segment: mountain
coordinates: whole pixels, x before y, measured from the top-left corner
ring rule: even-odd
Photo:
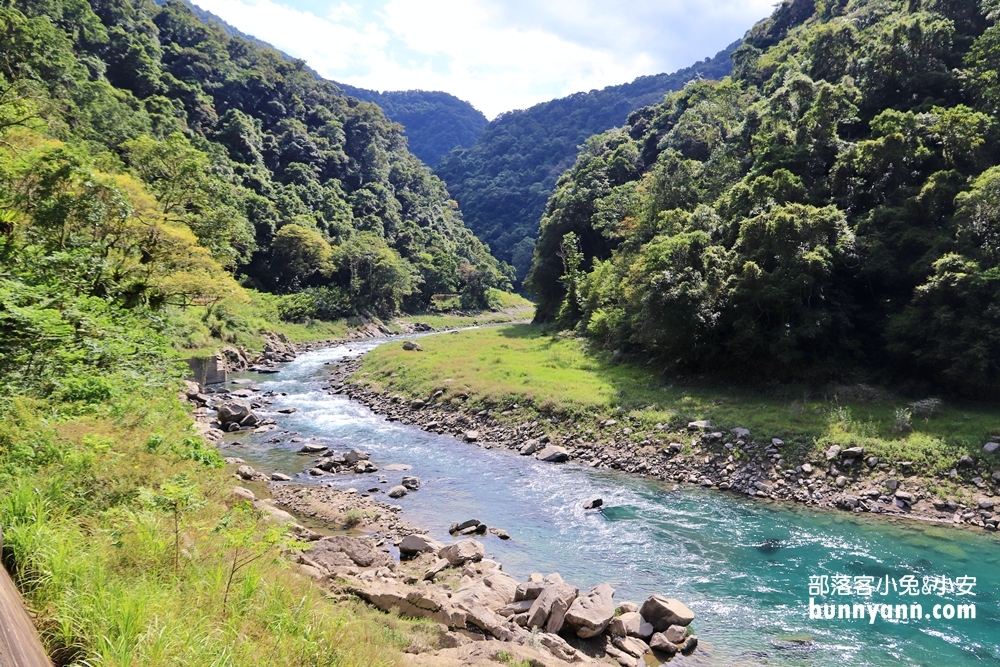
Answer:
[[[309,291],[325,316],[370,311],[383,314],[426,307],[435,293],[464,292],[467,302],[483,303],[489,288],[507,283],[501,266],[465,226],[443,183],[407,150],[401,127],[387,119],[378,106],[347,96],[333,83],[318,78],[301,61],[289,60],[275,50],[201,21],[184,2],[104,2],[91,5],[74,0],[24,1],[7,4],[1,47],[5,55],[0,75],[32,99],[51,135],[78,148],[104,165],[103,170],[138,178],[154,193],[164,215],[190,229],[213,258],[249,286],[278,293]]]
[[[345,93],[358,99],[379,105],[390,120],[401,124],[408,139],[408,149],[431,168],[438,165],[442,158],[455,148],[467,148],[473,146],[488,124],[486,117],[469,103],[445,92],[416,90],[380,92],[358,88],[344,84],[337,84]]]
[[[441,161],[436,170],[460,205],[469,227],[492,248],[497,257],[515,265],[518,277],[523,277],[530,265],[539,220],[558,177],[573,164],[579,147],[589,136],[623,124],[632,110],[661,101],[666,92],[677,90],[694,78],[719,79],[730,73],[732,65],[730,57],[738,42],[709,59],[673,73],[639,77],[633,82],[575,94],[525,109],[504,113],[491,121],[472,148],[454,150]]]
[[[488,123],[486,117],[469,103],[445,92],[416,90],[378,92],[337,82],[338,87],[346,94],[362,101],[378,104],[389,119],[404,126],[409,150],[431,168],[435,167],[451,149],[471,147]],[[274,49],[271,45],[240,31],[216,15],[185,0],[195,15],[204,22],[218,26],[230,37],[239,37],[263,47]],[[288,61],[295,59],[279,51]]]
[[[769,18],[755,26],[735,53],[732,78],[692,83],[657,105],[632,112],[625,127],[591,137],[547,203],[529,283],[538,300],[538,318],[585,331],[609,348],[653,358],[664,367],[689,372],[712,370],[728,376],[822,379],[857,372],[980,395],[997,393],[993,379],[1000,370],[1000,132],[1000,28],[995,3],[950,3],[927,0],[784,0]]]

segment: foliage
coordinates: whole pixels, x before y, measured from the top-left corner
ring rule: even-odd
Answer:
[[[308,229],[343,256],[354,236],[369,235],[410,263],[415,271],[413,284],[401,287],[408,308],[426,307],[434,294],[409,288],[421,284],[467,289],[458,267],[464,263],[483,268],[491,287],[509,288],[508,273],[464,225],[442,182],[407,151],[401,126],[388,120],[376,105],[345,96],[335,84],[320,79],[300,61],[289,59],[268,47],[200,21],[183,1],[87,4],[75,0],[54,0],[44,3],[10,2],[0,10],[0,46],[6,55],[0,73],[0,128],[16,129],[39,118],[67,147],[67,160],[83,151],[95,158],[106,178],[94,185],[93,197],[107,205],[111,184],[120,189],[145,184],[153,195],[139,213],[161,219],[166,230],[185,226],[214,261],[253,287],[279,293],[326,286],[348,290],[353,276],[321,265],[303,267],[299,258],[289,267],[289,230]],[[352,302],[355,308],[391,314],[404,305],[398,293],[385,296],[368,289],[365,300]],[[177,276],[173,290],[191,290],[194,275]],[[423,261],[424,256],[449,256],[453,262]],[[72,182],[89,187],[82,176]],[[64,209],[54,208],[53,221]]]
[[[733,44],[712,58],[673,73],[641,77],[630,83],[579,93],[521,110],[504,113],[489,123],[473,147],[457,148],[442,159],[436,170],[460,205],[470,228],[489,245],[497,257],[515,266],[517,279],[523,279],[530,266],[539,221],[560,174],[571,165],[578,148],[590,135],[621,125],[632,110],[660,101],[667,92],[679,89],[692,79],[723,77],[731,71],[730,55],[737,44]]]
[[[1000,217],[995,83],[997,63],[990,48],[1000,29],[986,5],[867,0],[827,4],[785,0],[768,19],[755,26],[734,54],[734,75],[720,82],[694,81],[659,104],[632,112],[625,127],[589,138],[572,168],[561,177],[543,216],[529,281],[538,303],[538,319],[585,330],[613,349],[643,352],[663,368],[822,380],[865,369],[918,386],[928,380],[956,391],[992,391],[998,356],[1000,241],[994,230]],[[571,284],[564,277],[567,238],[578,241],[586,275]],[[570,301],[581,303],[580,312],[571,317]]]
[[[445,155],[455,148],[471,148],[488,124],[486,117],[469,103],[444,92],[416,90],[379,92],[338,84],[348,95],[363,101],[377,104],[389,119],[405,127],[408,149],[425,164],[432,168],[436,167]]]

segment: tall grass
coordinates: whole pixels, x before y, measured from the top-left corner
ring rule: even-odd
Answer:
[[[233,484],[210,456],[190,457],[190,421],[176,399],[163,389],[133,388],[111,404],[75,405],[24,399],[0,404],[0,519],[5,535],[3,559],[34,613],[43,641],[57,665],[132,667],[158,665],[327,665],[364,667],[397,664],[402,650],[417,637],[435,632],[428,625],[384,615],[354,603],[331,603],[311,581],[295,573],[278,544],[263,541],[273,531],[246,507],[233,509],[226,494]],[[187,487],[199,501],[185,504],[180,518],[149,498],[174,498],[177,485]],[[233,573],[234,548],[256,548],[261,555]],[[247,518],[241,525],[249,531],[232,540],[234,511]]]

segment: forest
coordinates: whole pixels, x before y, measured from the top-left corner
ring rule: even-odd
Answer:
[[[460,205],[469,228],[492,249],[497,257],[515,266],[519,281],[524,278],[530,266],[539,221],[559,176],[573,164],[580,145],[590,136],[621,125],[633,110],[662,101],[666,93],[677,90],[693,79],[721,79],[732,70],[731,55],[738,41],[710,58],[670,74],[643,76],[631,82],[573,95],[502,114],[488,124],[472,147],[456,148],[442,159],[435,169]]]
[[[584,331],[609,349],[654,359],[659,367],[682,373],[713,371],[732,377],[823,379],[872,376],[916,388],[941,387],[972,395],[994,394],[1000,354],[1000,153],[997,149],[998,73],[1000,4],[939,0],[787,0],[753,29],[733,55],[734,73],[721,81],[695,81],[658,104],[631,113],[625,126],[590,138],[547,204],[528,282],[538,300],[538,320]]]

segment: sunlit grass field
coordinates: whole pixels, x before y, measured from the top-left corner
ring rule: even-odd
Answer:
[[[519,405],[507,418],[520,421],[526,418],[525,404],[557,421],[552,430],[566,429],[569,418],[593,428],[603,419],[627,420],[639,441],[657,424],[667,424],[674,433],[684,432],[689,421],[708,419],[718,430],[747,427],[758,441],[779,437],[786,442],[783,452],[789,460],[810,460],[833,444],[865,447],[868,454],[889,462],[911,461],[915,470],[940,472],[950,469],[963,454],[984,457],[983,444],[1000,432],[1000,411],[989,406],[960,404],[947,400],[925,415],[909,404],[915,400],[866,386],[828,387],[812,390],[799,387],[761,390],[671,380],[633,363],[613,363],[607,352],[590,350],[580,338],[549,335],[536,326],[522,324],[466,331],[421,339],[422,352],[408,352],[393,343],[376,349],[365,360],[362,379],[380,389],[423,397],[445,388],[445,398],[472,406],[492,407],[500,411]]]

